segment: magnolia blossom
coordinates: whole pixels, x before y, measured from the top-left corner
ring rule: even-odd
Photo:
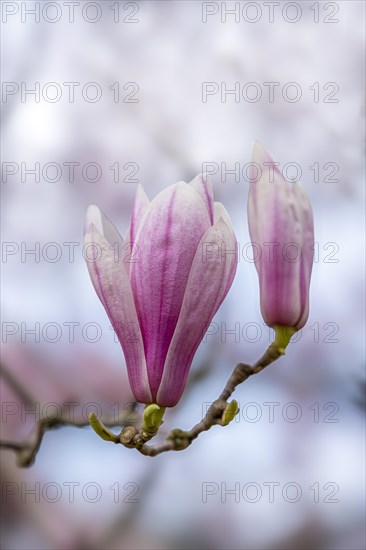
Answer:
[[[253,168],[248,203],[248,214],[249,230],[256,257],[255,265],[259,276],[261,309],[264,320],[268,325],[292,327],[297,330],[301,329],[307,321],[309,312],[309,288],[313,261],[314,241],[313,215],[310,203],[300,184],[296,182],[291,185],[287,182],[267,152],[260,144],[256,142],[252,157],[260,176],[256,176]]]
[[[106,311],[123,348],[131,387],[136,399],[145,404],[156,403],[163,407],[172,407],[178,402],[184,389],[188,373],[195,353],[208,326],[230,288],[236,271],[236,242],[228,214],[221,203],[214,202],[211,183],[204,176],[197,176],[190,184],[180,182],[166,188],[150,202],[142,187],[138,187],[132,211],[131,221],[125,242],[111,222],[94,205],[88,208],[85,230],[85,241],[88,259],[87,264],[93,285]]]

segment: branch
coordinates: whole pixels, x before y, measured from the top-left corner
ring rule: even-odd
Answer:
[[[111,441],[117,444],[121,444],[129,448],[135,448],[143,455],[152,457],[168,451],[180,451],[185,449],[202,433],[209,430],[216,425],[225,426],[232,420],[239,411],[236,401],[228,402],[236,387],[245,381],[251,376],[260,372],[266,367],[281,357],[284,353],[284,348],[278,345],[278,341],[274,341],[269,347],[263,356],[253,365],[239,363],[234,369],[223,390],[217,400],[212,403],[207,412],[200,422],[195,425],[191,430],[185,431],[178,429],[173,429],[162,443],[154,445],[148,445],[146,444],[150,437],[141,429],[139,432],[135,426],[126,426],[119,435],[113,434],[107,430],[108,435],[104,432],[102,437]],[[98,434],[103,428],[102,424],[96,430]]]
[[[46,431],[64,426],[72,426],[80,428],[90,425],[89,421],[83,418],[72,420],[65,416],[43,419],[38,421],[34,429],[26,439],[20,442],[4,441],[0,441],[0,448],[14,450],[17,455],[17,465],[21,467],[26,467],[30,466],[34,463],[36,455],[39,449]],[[129,425],[132,422],[138,422],[139,418],[136,413],[129,411],[125,411],[123,415],[116,419],[109,417],[103,417],[103,421],[107,427],[117,426],[121,427]]]
[[[236,400],[228,402],[236,388],[254,374],[256,374],[275,361],[284,354],[284,348],[278,345],[278,341],[274,341],[269,347],[263,356],[253,365],[239,363],[234,369],[219,397],[212,403],[204,417],[190,430],[173,429],[162,443],[154,445],[146,445],[152,437],[152,432],[146,431],[143,424],[139,431],[134,424],[140,420],[133,407],[118,418],[104,417],[102,421],[90,412],[89,421],[82,418],[70,420],[67,408],[62,407],[62,414],[53,418],[43,418],[38,422],[28,438],[20,442],[0,441],[0,448],[14,450],[17,456],[17,465],[23,467],[30,466],[34,461],[46,431],[66,425],[78,427],[83,427],[91,424],[93,428],[101,438],[116,444],[121,444],[128,448],[134,448],[143,455],[152,457],[168,451],[180,451],[186,449],[201,434],[216,425],[225,426],[232,420],[239,411]],[[35,402],[22,385],[3,365],[0,373],[24,401],[31,405]],[[123,428],[120,434],[115,434],[107,428],[114,426],[119,426]]]
[[[35,402],[34,398],[29,392],[13,374],[11,371],[6,368],[4,364],[0,364],[0,375],[9,385],[21,399],[23,401],[28,405],[32,406]]]
[[[56,415],[53,417],[42,418],[38,421],[28,437],[20,442],[4,440],[0,441],[0,448],[14,450],[17,456],[17,465],[21,467],[27,467],[33,464],[37,453],[39,449],[46,431],[64,426],[72,426],[80,428],[90,425],[89,421],[83,417],[70,419],[70,412],[67,406],[61,406],[61,415]],[[34,398],[22,384],[2,363],[0,366],[0,374],[12,388],[22,401],[31,406],[35,406],[37,402]],[[123,427],[139,421],[139,417],[134,410],[134,403],[132,403],[130,409],[125,411],[117,418],[110,416],[103,416],[103,421],[107,427],[111,427],[116,426]],[[66,404],[71,401],[73,400],[66,400]]]

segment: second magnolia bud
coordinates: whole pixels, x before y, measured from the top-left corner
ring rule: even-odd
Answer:
[[[314,250],[314,233],[312,209],[309,200],[299,183],[289,184],[275,166],[274,177],[270,177],[269,167],[274,163],[269,155],[260,144],[256,142],[253,153],[253,161],[262,167],[262,175],[259,181],[251,184],[248,202],[248,221],[251,240],[263,249],[269,243],[273,244],[271,257],[261,255],[255,263],[259,278],[261,310],[264,319],[268,325],[292,327],[297,330],[301,329],[307,321],[309,310],[309,290]],[[297,252],[291,262],[282,252],[290,247]]]

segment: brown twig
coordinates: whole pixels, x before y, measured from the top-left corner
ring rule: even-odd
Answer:
[[[241,384],[251,376],[260,372],[266,367],[275,361],[283,355],[284,351],[278,348],[278,346],[273,342],[268,348],[263,356],[252,366],[246,364],[240,363],[236,366],[226,385],[219,398],[221,400],[227,401],[231,396],[237,386]]]
[[[106,434],[112,442],[136,449],[143,455],[152,457],[168,451],[180,451],[185,449],[202,433],[217,425],[223,426],[227,424],[223,417],[224,413],[229,405],[228,400],[238,386],[254,374],[259,372],[283,355],[284,351],[273,342],[263,356],[253,365],[239,363],[234,369],[218,399],[213,402],[200,422],[187,431],[179,429],[173,429],[162,443],[147,446],[147,441],[151,438],[142,430],[138,430],[133,424],[139,422],[139,417],[133,410],[127,411],[119,418],[104,417],[101,422],[102,426],[108,427],[119,426],[123,428],[119,435],[113,433],[106,429]],[[61,415],[53,418],[41,419],[36,425],[33,431],[27,439],[21,442],[1,441],[0,448],[11,449],[17,453],[17,464],[22,467],[30,466],[34,461],[45,434],[48,430],[66,425],[78,427],[83,427],[89,425],[89,421],[83,418],[69,420],[67,412],[63,407]],[[24,401],[31,405],[35,403],[33,399],[14,376],[2,365],[1,374]]]
[[[70,418],[70,412],[67,404],[74,400],[66,400],[64,406],[61,406],[61,413],[54,416],[39,419],[34,428],[28,437],[21,442],[5,440],[0,441],[0,448],[14,450],[17,456],[17,465],[21,467],[27,467],[33,464],[37,453],[43,440],[45,433],[52,429],[64,426],[72,426],[80,428],[90,425],[89,420],[83,417],[75,418]],[[37,404],[36,400],[6,366],[2,364],[0,367],[0,375],[9,385],[15,392],[21,400],[31,407]],[[125,411],[117,418],[104,415],[103,422],[106,426],[111,427],[117,426],[123,427],[132,423],[137,423],[140,419],[134,410],[134,403],[131,403],[131,408]]]
[[[13,374],[4,364],[0,364],[0,375],[9,385],[21,399],[22,401],[31,406],[35,403],[35,399],[30,393]]]
[[[223,414],[228,405],[228,400],[238,386],[254,374],[257,374],[284,354],[284,350],[278,347],[277,343],[272,343],[268,348],[263,356],[253,365],[239,363],[234,369],[231,375],[218,399],[213,402],[200,422],[195,425],[191,430],[185,431],[178,429],[174,429],[169,433],[164,442],[154,445],[147,445],[142,433],[137,431],[135,427],[127,426],[121,433],[119,437],[114,442],[120,443],[129,448],[135,448],[143,455],[152,457],[168,451],[180,451],[185,449],[202,433],[217,425],[223,426],[227,424],[223,420]]]
[[[17,465],[21,467],[27,467],[33,464],[37,453],[43,440],[45,433],[52,429],[64,426],[71,426],[81,428],[90,425],[88,420],[83,418],[71,420],[62,416],[58,417],[39,420],[30,435],[24,440],[19,442],[5,441],[0,441],[0,448],[6,449],[10,449],[16,452],[17,458]],[[133,413],[129,412],[125,412],[120,418],[104,417],[103,422],[106,426],[111,427],[117,426],[122,427],[133,421],[131,417]],[[138,422],[138,416],[135,414],[135,421]]]

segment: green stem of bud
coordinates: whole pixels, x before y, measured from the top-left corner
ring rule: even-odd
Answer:
[[[275,335],[275,339],[273,344],[281,355],[285,355],[285,350],[290,341],[292,337],[297,331],[294,326],[290,326],[274,325]]]
[[[156,404],[149,404],[151,405],[146,405],[143,416],[142,430],[142,434],[145,440],[148,440],[155,436],[158,432],[159,428],[163,422],[163,416],[165,412],[165,407],[161,407]]]

